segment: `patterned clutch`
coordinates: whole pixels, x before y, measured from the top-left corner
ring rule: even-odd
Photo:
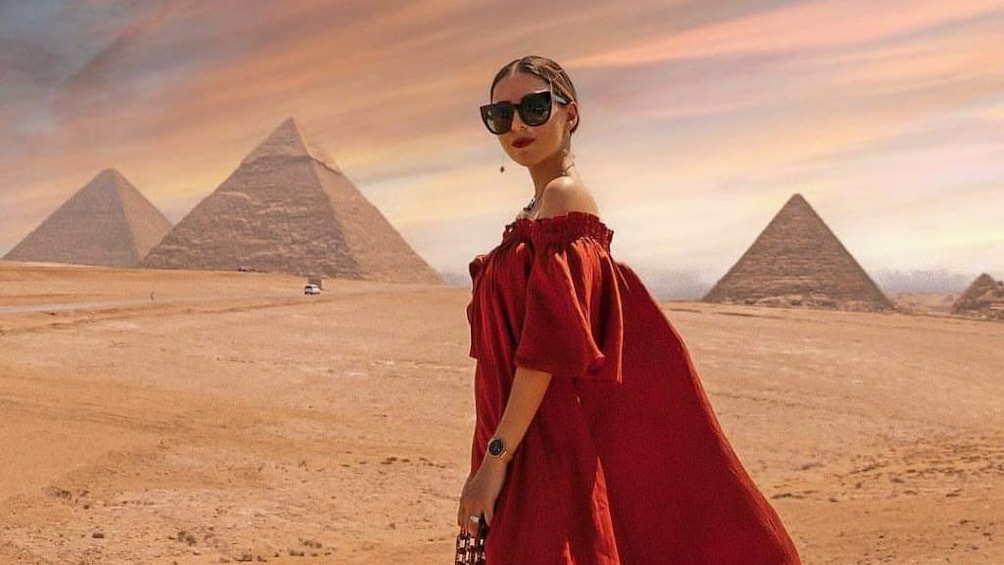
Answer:
[[[487,535],[487,528],[483,520],[476,534],[471,534],[462,530],[457,536],[455,565],[485,565],[485,542]]]

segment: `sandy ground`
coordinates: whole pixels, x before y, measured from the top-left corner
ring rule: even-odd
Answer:
[[[0,503],[0,563],[36,564],[233,563],[449,563],[452,557],[456,495],[465,475],[473,415],[466,318],[467,289],[329,281],[321,296],[303,296],[301,278],[253,273],[204,273],[42,266],[0,262]],[[724,427],[754,478],[782,515],[807,564],[886,563],[1004,563],[1004,325],[938,316],[814,312],[666,303],[665,312],[686,337]]]

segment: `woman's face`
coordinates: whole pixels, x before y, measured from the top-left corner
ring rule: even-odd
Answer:
[[[570,135],[570,127],[574,122],[576,109],[574,101],[569,106],[552,102],[551,116],[547,122],[538,126],[529,126],[524,123],[518,112],[513,115],[512,127],[509,131],[497,136],[504,150],[512,160],[524,166],[532,167],[559,153],[566,142],[565,138]],[[508,101],[518,105],[526,94],[548,90],[549,86],[546,81],[532,74],[517,72],[502,79],[495,85],[492,102]]]

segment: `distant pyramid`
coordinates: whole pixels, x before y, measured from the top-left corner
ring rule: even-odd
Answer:
[[[1004,320],[1004,282],[996,281],[988,274],[983,273],[973,282],[958,300],[953,304],[952,314],[971,316],[987,319]]]
[[[894,309],[893,304],[881,291],[802,196],[796,193],[787,202],[740,259],[702,300],[708,302],[794,307],[798,306],[847,310],[881,311]]]
[[[171,228],[170,222],[115,169],[105,169],[54,212],[22,241],[3,257],[7,260],[66,263],[122,267],[137,267],[145,255]]]
[[[244,159],[236,170],[215,191],[200,202],[146,257],[144,265],[148,267],[223,270],[244,269],[384,281],[442,283],[434,270],[418,256],[380,212],[362,196],[356,188],[327,157],[306,141],[295,121],[291,117]]]

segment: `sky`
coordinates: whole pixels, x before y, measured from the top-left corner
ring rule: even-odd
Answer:
[[[638,270],[711,285],[728,270],[793,193],[802,193],[864,268],[879,280],[894,273],[951,274],[970,280],[982,272],[1004,277],[1004,0],[633,0],[483,1],[451,0],[0,0],[0,256],[103,169],[116,168],[175,224],[236,169],[242,159],[287,118],[294,116],[311,142],[320,147],[436,270],[463,274],[470,259],[497,244],[503,227],[533,194],[528,174],[511,162],[501,174],[502,149],[480,122],[477,107],[487,101],[489,80],[503,64],[526,53],[550,56],[565,66],[579,91],[581,124],[572,141],[577,167],[599,202],[604,220],[614,231],[614,255]]]

